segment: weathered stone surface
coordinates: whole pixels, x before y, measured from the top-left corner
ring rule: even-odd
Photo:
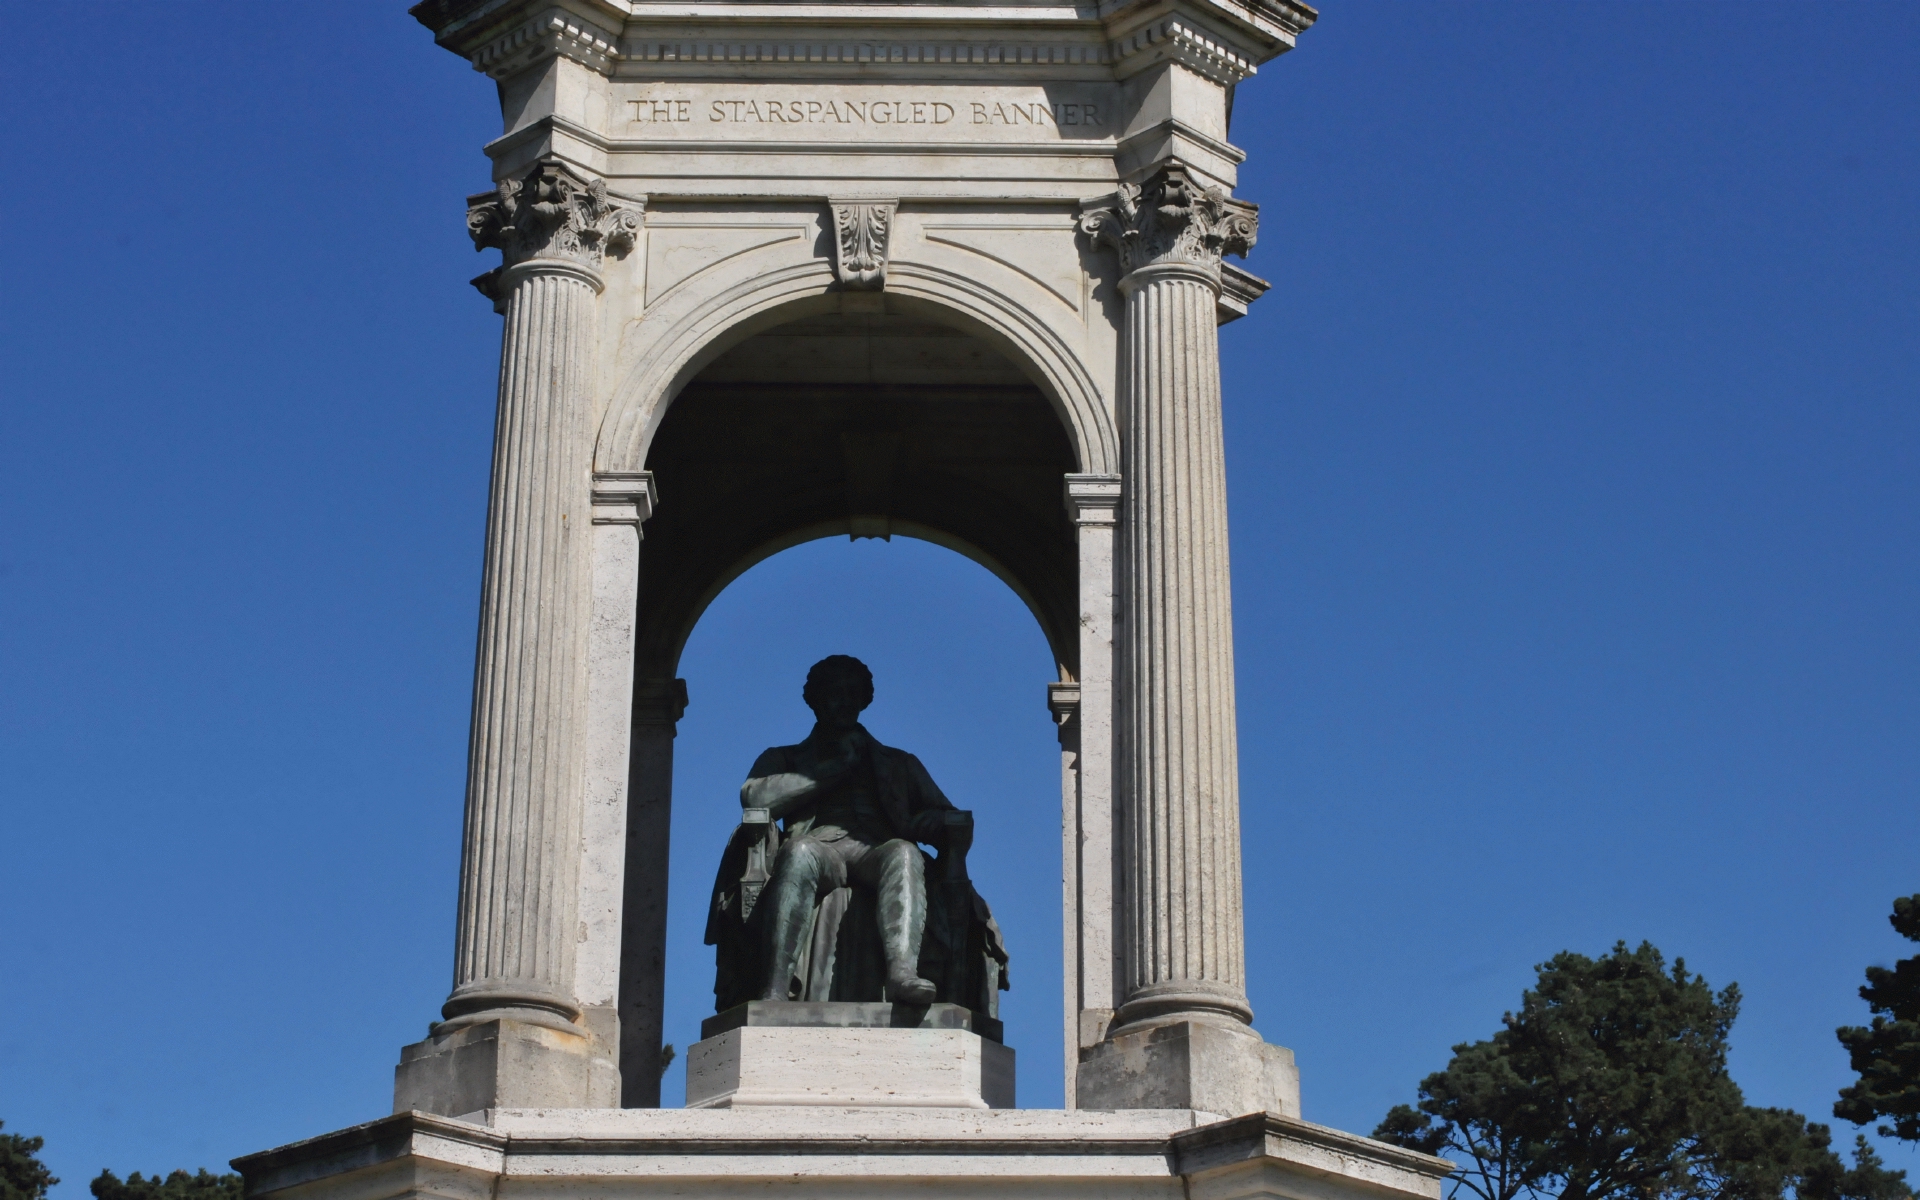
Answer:
[[[1078,1105],[1082,1110],[1184,1108],[1228,1116],[1267,1111],[1298,1119],[1301,1113],[1299,1073],[1291,1050],[1266,1043],[1251,1030],[1226,1022],[1176,1021],[1112,1037],[1082,1051],[1078,1073]]]
[[[605,1107],[618,1103],[619,1074],[604,1043],[587,1031],[569,1032],[556,1021],[550,1025],[507,1019],[495,1019],[460,1026],[403,1049],[395,1074],[395,1112],[417,1111],[457,1117],[493,1107]]]
[[[689,1108],[808,1105],[937,1108],[1012,1108],[1015,1100],[1014,1051],[970,1031],[950,1028],[821,1028],[745,1026],[697,1042],[687,1053],[687,1103]]]

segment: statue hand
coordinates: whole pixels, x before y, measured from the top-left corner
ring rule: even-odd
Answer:
[[[945,815],[942,810],[932,809],[913,814],[909,822],[909,830],[915,841],[925,844],[939,846],[943,844],[945,839]]]

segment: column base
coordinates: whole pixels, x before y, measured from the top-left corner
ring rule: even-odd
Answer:
[[[1272,1112],[1298,1119],[1301,1114],[1299,1073],[1291,1050],[1266,1043],[1251,1029],[1191,1020],[1177,1021],[1109,1038],[1081,1052],[1077,1076],[1077,1104],[1084,1110],[1189,1109],[1231,1117],[1258,1112]]]
[[[395,1074],[394,1112],[418,1111],[444,1116],[460,1116],[495,1108],[618,1108],[621,1081],[617,1065],[598,1040],[584,1029],[576,1034],[540,1024],[505,1017],[453,1027],[403,1049]]]

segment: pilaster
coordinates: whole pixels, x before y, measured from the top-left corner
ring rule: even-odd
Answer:
[[[643,679],[636,682],[632,697],[632,731],[626,834],[622,844],[626,870],[619,967],[621,1107],[653,1108],[659,1105],[663,1035],[673,752],[677,723],[689,701],[684,679]]]
[[[1066,1093],[1070,1108],[1076,1104],[1079,1054],[1102,1039],[1116,1007],[1115,926],[1117,921],[1114,826],[1115,538],[1123,489],[1119,475],[1076,474],[1065,477],[1064,499],[1076,532],[1079,578],[1080,676],[1075,691],[1074,723],[1077,794],[1065,824],[1072,844],[1067,848],[1069,905],[1074,922],[1066,937],[1068,1012],[1066,1051],[1069,1062]]]
[[[597,472],[592,479],[592,592],[587,654],[587,703],[584,717],[585,801],[580,852],[580,940],[576,951],[575,994],[583,1010],[583,1020],[605,1047],[619,1046],[619,997],[633,697],[634,637],[642,528],[658,501],[653,478],[649,472]]]

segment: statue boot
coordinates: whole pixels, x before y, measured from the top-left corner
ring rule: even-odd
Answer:
[[[903,840],[882,845],[876,891],[887,973],[886,996],[891,1002],[913,1005],[929,1005],[937,999],[936,984],[918,975],[918,968],[928,908],[924,872],[924,859],[916,846]]]

